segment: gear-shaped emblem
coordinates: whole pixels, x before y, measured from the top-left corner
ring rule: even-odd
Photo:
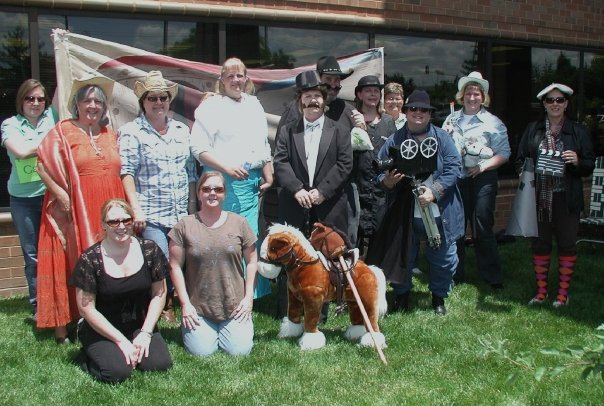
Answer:
[[[419,147],[416,141],[412,139],[406,139],[401,143],[400,150],[401,157],[408,160],[413,159],[416,155],[418,151]]]
[[[438,149],[438,142],[436,138],[431,137],[427,137],[421,142],[420,147],[420,151],[422,155],[426,158],[429,158],[436,154]]]

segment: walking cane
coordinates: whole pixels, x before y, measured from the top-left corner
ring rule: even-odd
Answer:
[[[338,258],[341,266],[342,266],[342,270],[345,274],[355,299],[358,305],[364,320],[367,329],[373,341],[375,347],[382,362],[387,366],[387,361],[383,352],[381,348],[378,344],[375,337],[375,333],[371,324],[368,316],[360,297],[355,284],[349,271],[346,270],[347,266],[343,257],[341,254]]]

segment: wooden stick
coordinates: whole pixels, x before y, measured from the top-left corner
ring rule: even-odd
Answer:
[[[383,352],[381,348],[378,344],[375,337],[375,333],[371,324],[368,316],[360,297],[355,284],[349,272],[345,271],[347,267],[343,256],[339,256],[339,262],[342,267],[342,271],[345,273],[355,299],[358,305],[364,320],[367,329],[372,339],[379,356],[383,363],[387,365],[387,361]]]

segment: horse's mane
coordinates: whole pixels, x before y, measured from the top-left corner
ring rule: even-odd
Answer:
[[[305,249],[306,253],[314,258],[318,258],[317,252],[308,240],[301,231],[294,227],[286,224],[281,224],[275,223],[268,228],[268,236],[279,233],[288,233],[292,235],[297,238],[301,246]]]

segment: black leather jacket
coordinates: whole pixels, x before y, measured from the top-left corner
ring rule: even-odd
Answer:
[[[591,175],[594,169],[595,163],[595,157],[593,148],[588,131],[585,127],[573,121],[566,119],[564,123],[560,134],[565,150],[572,150],[577,152],[578,158],[578,165],[566,164],[565,169],[565,176],[568,208],[570,212],[577,212],[584,209],[583,186],[582,178]],[[532,158],[535,166],[540,143],[545,138],[545,120],[541,120],[530,123],[525,130],[521,139],[518,149],[517,157],[514,164],[518,173],[521,172],[526,157]]]

